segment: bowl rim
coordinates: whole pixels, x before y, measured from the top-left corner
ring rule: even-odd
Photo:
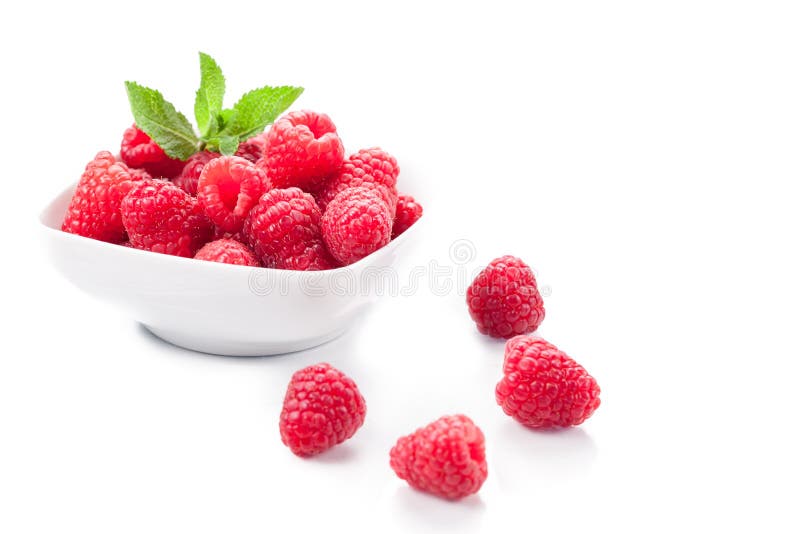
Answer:
[[[424,218],[424,214],[413,224],[401,234],[379,249],[351,264],[332,269],[313,271],[303,271],[271,268],[260,266],[247,266],[200,260],[148,251],[99,240],[63,231],[60,227],[56,228],[47,222],[48,216],[52,210],[54,204],[68,194],[72,195],[77,187],[78,180],[62,190],[48,201],[47,205],[39,211],[37,219],[40,227],[45,232],[63,239],[75,239],[81,242],[90,242],[94,245],[102,247],[114,247],[108,250],[124,249],[129,253],[160,256],[174,260],[188,262],[187,265],[198,266],[204,264],[213,269],[241,269],[256,270],[288,276],[309,276],[334,275],[348,271],[353,271],[368,267],[376,259],[381,255],[393,249],[407,239],[409,235],[417,231],[420,221]]]

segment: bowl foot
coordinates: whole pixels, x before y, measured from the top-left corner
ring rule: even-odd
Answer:
[[[247,342],[200,336],[193,332],[187,332],[166,330],[142,324],[147,330],[157,337],[173,345],[198,352],[226,356],[263,356],[283,354],[309,349],[325,343],[338,337],[344,333],[346,329],[338,330],[321,336],[286,342]]]

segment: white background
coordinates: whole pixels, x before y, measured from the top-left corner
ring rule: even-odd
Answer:
[[[479,5],[417,3],[302,6],[291,4],[133,2],[101,5],[17,3],[5,8],[0,25],[2,64],[2,273],[3,349],[0,362],[0,532],[221,532],[392,531],[527,532],[758,530],[797,532],[798,422],[798,182],[800,167],[800,16],[795,2],[631,1]],[[580,428],[550,433],[528,431],[503,414],[492,399],[504,345],[476,333],[457,287],[442,297],[421,286],[413,297],[384,299],[344,337],[318,349],[282,357],[239,359],[196,354],[163,344],[116,310],[79,293],[48,266],[36,240],[36,215],[53,195],[75,180],[98,149],[116,150],[123,130],[131,121],[122,81],[132,79],[159,89],[189,115],[197,83],[197,50],[215,55],[227,75],[230,99],[263,83],[294,83],[308,88],[297,105],[327,112],[335,120],[347,149],[379,144],[399,157],[401,179],[426,207],[425,225],[399,267],[401,273],[434,260],[450,266],[448,248],[456,239],[469,239],[476,249],[472,270],[505,253],[517,254],[531,264],[549,293],[541,334],[571,354],[597,378],[603,390],[600,410]],[[412,491],[388,468],[388,451],[396,438],[445,413],[469,414],[486,432],[490,476],[479,494],[455,504]],[[313,460],[296,459],[280,442],[277,424],[284,389],[293,370],[325,359],[354,377],[369,403],[367,422],[351,441]]]

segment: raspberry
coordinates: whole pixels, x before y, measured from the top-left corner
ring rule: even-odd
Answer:
[[[120,243],[125,240],[125,229],[123,225],[120,209],[123,199],[139,178],[132,175],[124,163],[116,161],[111,153],[104,151],[98,153],[92,161],[88,163],[81,177],[66,213],[62,226],[63,231],[107,242]]]
[[[220,154],[208,151],[202,151],[196,153],[189,157],[179,175],[172,182],[192,196],[197,196],[197,191],[198,181],[204,167],[213,159],[220,157]]]
[[[388,203],[393,217],[398,197],[396,186],[399,169],[395,158],[379,148],[361,149],[356,153],[349,156],[343,163],[339,172],[326,182],[324,186],[317,195],[317,200],[323,212],[327,206],[342,190],[353,187],[364,187],[377,189],[384,200]]]
[[[237,241],[243,244],[247,245],[247,240],[244,235],[242,231],[236,232],[227,232],[216,226],[215,225],[213,240],[225,239],[229,239]]]
[[[403,233],[417,221],[421,218],[423,211],[422,207],[411,195],[400,195],[398,198],[396,213],[392,229],[392,239]]]
[[[509,338],[514,335],[529,333],[537,329],[544,318],[545,314],[542,298],[538,290],[534,275],[530,268],[518,258],[511,256],[504,256],[494,260],[480,272],[468,289],[467,294],[467,302],[470,314],[481,333],[500,338]]]
[[[289,447],[294,454],[304,457],[318,454],[352,437],[363,424],[366,413],[366,403],[353,380],[340,371],[325,362],[296,371],[290,381],[285,396],[279,424],[282,442]]]
[[[221,154],[205,150],[196,153],[189,157],[179,175],[172,181],[177,185],[191,195],[196,196],[198,181],[204,167],[212,160],[220,157]],[[239,145],[239,148],[235,155],[254,163],[260,158],[263,153],[265,142],[263,136],[256,136]]]
[[[248,216],[243,227],[243,233],[248,243],[265,267],[306,271],[331,269],[337,266],[325,247],[320,228],[321,213],[312,196],[297,188],[287,189],[273,189],[264,194]]]
[[[268,175],[276,187],[283,188],[294,186],[309,191],[317,188],[338,170],[344,158],[344,148],[336,132],[336,127],[327,115],[308,111],[295,111],[287,114],[273,124],[267,135],[264,156],[258,164],[264,167]]]
[[[240,143],[235,155],[246,159],[252,163],[254,163],[260,159],[264,154],[266,146],[266,137],[267,133],[266,132],[250,138],[245,141]]]
[[[344,189],[329,204],[322,217],[322,234],[329,251],[335,259],[346,265],[353,263],[386,245],[391,239],[392,218],[388,206],[375,191],[361,187]]]
[[[143,169],[129,168],[129,172],[132,178],[136,180],[148,180],[153,178],[148,172]]]
[[[232,156],[224,156],[210,160],[203,169],[199,179],[197,200],[211,220],[223,231],[233,233],[240,232],[246,216],[269,186],[269,181],[264,171],[243,158]]]
[[[600,389],[594,378],[580,365],[555,346],[540,338],[521,335],[511,339],[506,343],[503,370],[504,375],[496,387],[496,400],[505,413],[524,425],[533,428],[567,427],[580,424],[593,414],[600,404]]]
[[[251,250],[243,244],[235,240],[229,239],[219,239],[206,244],[195,254],[195,259],[236,265],[253,266],[259,266],[259,263]]]
[[[131,168],[142,168],[154,177],[173,178],[180,173],[184,165],[182,161],[171,158],[144,132],[134,125],[124,131],[120,152],[121,159]]]
[[[150,180],[136,183],[122,202],[122,220],[130,238],[131,244],[136,248],[161,253],[192,258],[199,248],[211,239],[213,232],[213,225],[195,199],[170,182],[162,180]]]
[[[443,416],[412,434],[400,438],[390,452],[390,465],[397,475],[414,488],[448,499],[459,499],[477,492],[487,478],[488,472],[485,454],[484,434],[466,415]]]

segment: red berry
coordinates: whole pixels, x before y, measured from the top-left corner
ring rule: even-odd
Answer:
[[[398,198],[396,213],[392,229],[392,237],[393,239],[404,232],[418,220],[420,219],[423,213],[423,208],[411,195],[400,195]]]
[[[235,155],[246,159],[252,163],[254,163],[260,159],[264,154],[266,146],[266,139],[267,133],[265,132],[248,139],[244,142],[240,143]]]
[[[196,153],[189,157],[179,175],[172,182],[192,196],[196,196],[197,192],[198,182],[203,169],[211,160],[221,157],[219,153],[207,151],[202,151]]]
[[[323,211],[339,192],[352,187],[363,187],[376,189],[389,206],[393,217],[398,197],[396,186],[399,169],[396,159],[392,156],[379,148],[370,148],[361,150],[345,159],[338,173],[325,183],[323,187],[316,195],[317,201]]]
[[[443,417],[409,435],[400,438],[390,452],[390,465],[398,476],[416,489],[449,499],[459,499],[477,492],[487,478],[488,472],[485,454],[485,444],[483,432],[464,414]]]
[[[213,225],[195,199],[170,182],[162,180],[150,180],[136,183],[122,202],[122,220],[130,238],[131,244],[136,248],[161,253],[192,258],[199,248],[213,237]]]
[[[195,259],[236,265],[253,266],[259,266],[259,263],[252,251],[246,246],[238,241],[230,239],[219,239],[206,244],[195,254]]]
[[[343,264],[347,265],[357,261],[386,245],[391,239],[392,218],[388,206],[375,191],[361,187],[344,189],[329,204],[322,217],[322,234],[328,249],[334,258]]]
[[[467,290],[467,302],[470,314],[481,333],[500,338],[509,338],[515,335],[529,333],[537,329],[545,315],[542,297],[539,293],[533,271],[521,260],[512,256],[504,256],[494,260],[483,270],[478,275]]]
[[[104,151],[97,154],[93,160],[88,163],[81,177],[66,213],[62,226],[63,231],[107,242],[120,243],[125,239],[125,229],[123,225],[120,209],[123,199],[139,178],[132,175],[124,163],[116,161],[111,153]]]
[[[366,413],[366,403],[353,380],[327,363],[322,363],[299,370],[293,375],[286,391],[279,425],[282,442],[295,454],[302,457],[318,454],[352,437],[363,424]]]
[[[496,400],[505,413],[524,425],[533,428],[567,427],[580,424],[593,414],[600,404],[600,389],[594,378],[580,365],[555,346],[540,338],[521,335],[511,339],[506,343],[503,370],[504,375],[496,387]]]
[[[269,181],[264,171],[245,159],[235,156],[222,156],[208,162],[203,169],[198,182],[197,200],[215,225],[226,232],[235,233],[240,231],[246,216],[269,186]]]
[[[247,245],[247,240],[242,231],[236,232],[227,232],[216,226],[215,225],[214,232],[213,240],[226,239],[231,239],[239,242],[243,244]]]
[[[243,227],[243,233],[248,243],[265,267],[306,271],[332,269],[337,265],[325,247],[320,228],[321,213],[314,200],[310,195],[297,188],[273,189],[264,194],[248,216]]]
[[[131,168],[142,168],[155,178],[173,178],[180,173],[184,165],[182,161],[171,158],[144,132],[134,125],[124,131],[120,152],[121,159]]]
[[[336,132],[336,127],[328,116],[310,111],[295,111],[287,114],[273,124],[267,135],[264,156],[258,164],[264,167],[268,175],[276,187],[283,188],[294,186],[309,191],[317,188],[338,170],[344,158],[344,148]]]
[[[129,172],[132,178],[136,180],[148,180],[153,178],[146,170],[142,169],[132,168],[128,168]]]

